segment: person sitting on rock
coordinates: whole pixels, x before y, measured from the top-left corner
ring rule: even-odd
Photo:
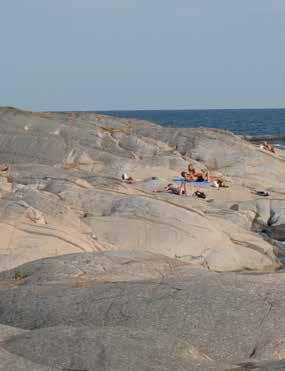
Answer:
[[[191,181],[200,182],[202,181],[213,182],[217,183],[218,187],[226,187],[224,177],[220,175],[219,176],[211,175],[210,174],[209,170],[205,169],[197,172],[191,163],[188,166],[188,171],[186,179],[187,182],[189,178]],[[181,174],[183,177],[182,173]]]
[[[184,170],[181,174],[181,176],[183,179],[181,182],[180,190],[181,188],[181,191],[183,187],[184,191],[185,195],[187,195],[186,181],[187,182],[192,180],[192,179],[190,174],[185,171]]]
[[[274,146],[272,146],[265,141],[261,147],[263,147],[261,148],[272,153],[275,153],[275,149],[272,147]]]
[[[192,164],[189,164],[188,167],[188,169],[186,181],[191,181],[198,182],[207,180],[207,172],[205,171],[196,171]],[[181,174],[183,177],[182,173]]]
[[[184,194],[186,197],[188,194],[187,190],[186,181],[179,186],[177,186],[172,183],[170,183],[162,189],[152,191],[155,192],[167,192],[172,193],[176,195],[180,195]]]
[[[193,174],[186,171],[182,171],[184,172],[180,172],[182,173],[180,174],[183,179],[182,181],[185,182],[183,181],[189,182],[187,181],[191,181],[193,180],[192,175]]]

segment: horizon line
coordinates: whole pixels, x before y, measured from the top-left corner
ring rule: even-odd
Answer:
[[[44,110],[24,108],[10,105],[0,105],[0,109],[11,109],[28,111],[35,112],[59,112],[57,113],[64,112],[141,112],[150,111],[154,112],[165,111],[222,111],[255,110],[285,110],[285,107],[262,107],[257,108],[257,107],[246,108],[242,107],[238,108],[154,108],[132,109],[73,109],[69,110],[63,109],[50,109]]]
[[[206,111],[229,110],[233,111],[234,110],[285,110],[285,107],[272,107],[274,108],[267,107],[263,107],[261,108],[176,108],[172,109],[166,108],[159,109],[161,108],[149,109],[102,109],[94,111],[96,112],[120,112],[147,111]],[[81,110],[77,110],[78,113]]]

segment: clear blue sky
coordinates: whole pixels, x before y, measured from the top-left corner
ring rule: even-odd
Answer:
[[[28,109],[45,110],[152,109],[270,107],[285,107],[285,0],[5,0],[0,5],[0,105],[12,105]]]

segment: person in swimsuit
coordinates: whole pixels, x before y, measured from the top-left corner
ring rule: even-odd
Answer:
[[[188,167],[188,178],[191,178],[189,179],[196,182],[203,181],[214,182],[216,181],[219,185],[220,186],[225,183],[224,177],[222,176],[218,176],[210,175],[210,174],[209,170],[205,169],[200,171],[196,171],[192,164],[190,163]],[[182,173],[181,174],[183,177]]]
[[[268,151],[272,153],[275,153],[275,151],[273,147],[274,146],[272,146],[265,141],[262,146],[263,149]]]
[[[208,178],[207,171],[196,171],[192,164],[189,164],[188,167],[187,177],[186,180],[189,181],[189,180],[192,181],[196,182],[208,180]],[[181,174],[183,177],[182,173]],[[185,173],[184,171],[183,173]]]
[[[128,184],[132,184],[139,181],[140,180],[135,180],[131,177],[128,177],[127,174],[123,173],[122,176],[122,180],[123,182]]]
[[[179,186],[177,186],[172,183],[170,183],[162,189],[152,191],[155,192],[165,192],[172,193],[176,195],[180,195],[184,194],[186,196],[188,195],[187,190],[186,181]]]

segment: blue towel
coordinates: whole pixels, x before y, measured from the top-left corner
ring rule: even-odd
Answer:
[[[187,181],[187,183],[195,185],[207,185],[209,184],[208,181]],[[173,177],[173,181],[177,182],[181,182],[186,180],[181,176],[179,176],[174,178]]]

